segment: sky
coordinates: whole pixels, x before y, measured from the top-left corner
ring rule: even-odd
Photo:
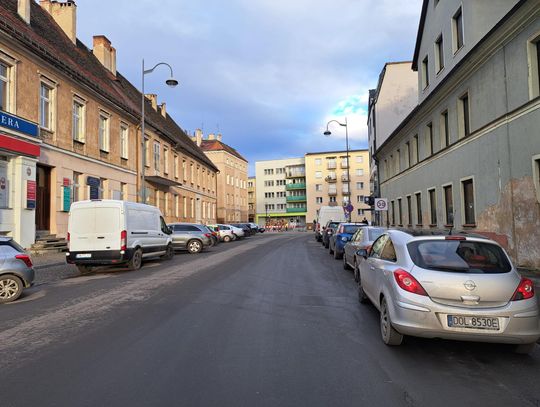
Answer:
[[[250,163],[250,174],[254,173],[254,161],[302,156],[308,152],[345,150],[345,129],[333,123],[330,128],[332,135],[326,138],[323,134],[328,120],[348,121],[350,149],[367,148],[367,114],[368,90],[376,87],[379,74],[386,62],[412,60],[422,0],[113,0],[77,0],[77,37],[92,49],[92,35],[105,35],[117,50],[117,69],[140,89],[143,58],[147,69],[160,62],[169,62],[180,85],[175,88],[168,88],[164,82],[169,76],[168,68],[161,66],[145,77],[145,92],[158,94],[158,103],[166,102],[168,112],[183,129],[192,135],[196,128],[202,128],[205,134],[222,133],[224,142],[237,149]]]

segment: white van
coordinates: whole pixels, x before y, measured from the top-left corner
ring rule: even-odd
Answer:
[[[315,237],[317,241],[321,241],[322,237],[322,229],[329,221],[342,222],[346,222],[347,220],[345,213],[342,207],[338,206],[321,206],[321,208],[319,209],[317,221],[315,228]]]
[[[75,202],[71,205],[68,224],[68,251],[66,255],[67,262],[76,265],[82,271],[88,271],[93,266],[122,264],[126,262],[131,270],[140,269],[143,258],[161,256],[170,260],[174,255],[170,229],[166,224],[158,208],[148,205],[117,200],[92,200]]]

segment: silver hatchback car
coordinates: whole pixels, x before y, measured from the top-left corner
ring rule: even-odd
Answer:
[[[516,344],[516,352],[528,353],[533,351],[540,336],[539,312],[533,281],[521,277],[502,248],[494,241],[484,238],[465,235],[414,236],[403,231],[389,230],[374,242],[369,254],[364,249],[358,252],[366,259],[360,263],[359,300],[363,303],[371,301],[380,312],[380,328],[383,341],[388,345],[400,345],[404,335],[471,341]]]
[[[34,278],[34,271],[31,259],[17,243],[10,237],[0,237],[0,304],[14,301],[20,297],[24,288],[28,288],[33,284]]]

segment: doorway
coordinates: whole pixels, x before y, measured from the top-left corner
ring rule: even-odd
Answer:
[[[37,186],[36,191],[36,208],[35,213],[36,231],[50,231],[50,185],[51,171],[49,167],[45,167],[37,164],[36,171],[36,182]]]

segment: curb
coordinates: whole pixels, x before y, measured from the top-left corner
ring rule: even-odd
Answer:
[[[55,267],[64,265],[68,265],[67,264],[64,260],[64,262],[52,263],[42,265],[34,266],[34,270],[38,270],[47,268],[51,267]]]

